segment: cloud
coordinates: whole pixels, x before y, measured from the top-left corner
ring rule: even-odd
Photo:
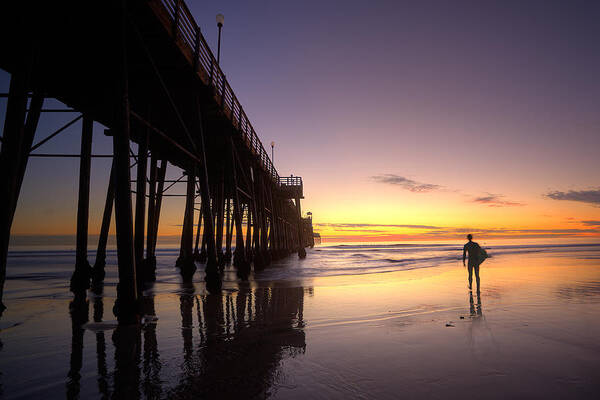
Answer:
[[[370,179],[375,182],[380,183],[398,186],[415,193],[421,193],[433,191],[442,189],[443,186],[434,184],[418,182],[398,175],[392,174],[381,174],[379,175],[371,176]]]
[[[597,207],[600,207],[600,189],[591,190],[570,190],[566,192],[560,191],[552,191],[545,194],[544,196],[550,199],[557,200],[561,200],[574,201],[586,203],[591,204]]]
[[[400,228],[423,229],[441,229],[440,227],[427,225],[396,224],[379,224],[357,223],[316,223],[315,226],[323,227],[338,228],[346,229],[351,228],[379,228],[383,227],[388,228]]]
[[[589,220],[581,222],[591,227],[583,229],[574,228],[570,229],[535,229],[513,228],[485,228],[463,227],[453,227],[451,226],[443,227],[428,225],[392,224],[345,223],[316,223],[314,227],[323,228],[333,228],[334,231],[354,232],[391,233],[384,228],[403,228],[424,230],[417,235],[434,236],[461,236],[470,233],[477,235],[482,235],[491,237],[508,235],[509,236],[521,236],[526,237],[532,235],[540,236],[553,235],[559,235],[568,236],[584,234],[600,234],[600,221]]]
[[[340,228],[335,228],[334,231],[336,232],[340,232],[367,233],[388,233],[388,231],[381,229],[360,229]]]
[[[472,202],[479,203],[487,205],[491,207],[503,207],[518,206],[522,206],[526,204],[514,201],[504,200],[505,195],[502,195],[487,193],[487,195],[485,196],[476,197],[471,200]]]

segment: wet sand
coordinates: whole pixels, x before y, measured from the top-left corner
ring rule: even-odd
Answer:
[[[413,398],[462,398],[469,395],[487,398],[594,398],[600,389],[600,261],[593,256],[536,253],[504,255],[487,260],[481,268],[482,286],[480,295],[467,289],[466,271],[458,261],[434,267],[386,273],[307,278],[300,280],[255,280],[245,283],[227,281],[221,293],[207,293],[198,274],[193,285],[182,284],[170,265],[175,263],[168,257],[159,260],[159,268],[165,271],[155,286],[144,291],[145,324],[138,328],[117,328],[112,311],[115,284],[109,277],[102,295],[91,295],[88,303],[75,307],[68,292],[69,263],[55,265],[66,275],[44,276],[44,267],[32,268],[28,274],[13,274],[7,285],[7,310],[0,321],[0,393],[3,398],[91,398],[123,396],[149,398],[164,397],[187,398],[359,398],[372,399]],[[302,268],[295,258],[279,268]],[[316,249],[309,251],[306,264],[319,255]]]

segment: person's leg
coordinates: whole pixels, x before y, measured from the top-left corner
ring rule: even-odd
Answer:
[[[476,280],[477,288],[477,292],[481,291],[480,290],[480,282],[479,269],[479,265],[475,265],[474,267]]]
[[[473,265],[469,264],[468,267],[468,272],[469,276],[468,277],[469,285],[469,289],[473,288],[472,287],[472,281]]]

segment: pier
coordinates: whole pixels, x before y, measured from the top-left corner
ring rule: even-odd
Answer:
[[[80,159],[77,219],[76,259],[70,287],[76,299],[85,299],[87,290],[103,282],[107,241],[114,206],[117,246],[119,282],[114,311],[121,325],[139,321],[139,298],[143,285],[155,278],[157,237],[163,200],[174,185],[185,187],[183,216],[180,251],[177,263],[184,281],[191,281],[198,262],[205,266],[207,288],[219,290],[223,265],[232,262],[241,280],[246,279],[252,268],[259,270],[276,260],[296,252],[300,258],[306,256],[305,248],[314,244],[311,218],[302,218],[303,180],[297,176],[280,176],[187,7],[182,0],[109,0],[85,2],[49,2],[7,1],[0,4],[0,67],[11,74],[3,132],[0,156],[0,301],[4,284],[11,227],[29,157],[76,157]],[[112,164],[96,257],[92,266],[87,256],[90,173],[92,157],[112,157]],[[44,99],[57,99],[79,115],[60,129],[34,144],[36,129],[41,113],[62,111],[44,109]],[[80,154],[47,154],[35,150],[81,119]],[[113,154],[92,154],[93,122],[106,126],[104,134],[112,138]],[[168,163],[182,169],[181,178],[174,180],[164,179]],[[137,153],[132,152],[131,143],[137,143]]]

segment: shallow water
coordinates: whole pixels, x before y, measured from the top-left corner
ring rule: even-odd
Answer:
[[[462,246],[450,244],[385,244],[320,246],[309,251],[307,259],[288,258],[252,276],[248,282],[238,282],[232,269],[226,270],[223,292],[211,294],[204,289],[202,272],[196,273],[193,284],[184,284],[173,266],[178,252],[162,248],[158,254],[157,282],[144,290],[144,324],[137,328],[117,328],[112,312],[116,281],[115,254],[109,252],[106,281],[101,295],[90,294],[88,303],[72,308],[68,284],[74,261],[73,251],[11,251],[4,302],[10,307],[0,321],[0,395],[5,398],[43,397],[47,398],[144,397],[335,398],[464,397],[466,390],[490,398],[521,397],[588,397],[600,390],[600,345],[596,344],[600,329],[600,244],[569,245],[500,243],[487,246],[492,257],[482,265],[482,294],[466,291],[466,274],[460,261]]]

